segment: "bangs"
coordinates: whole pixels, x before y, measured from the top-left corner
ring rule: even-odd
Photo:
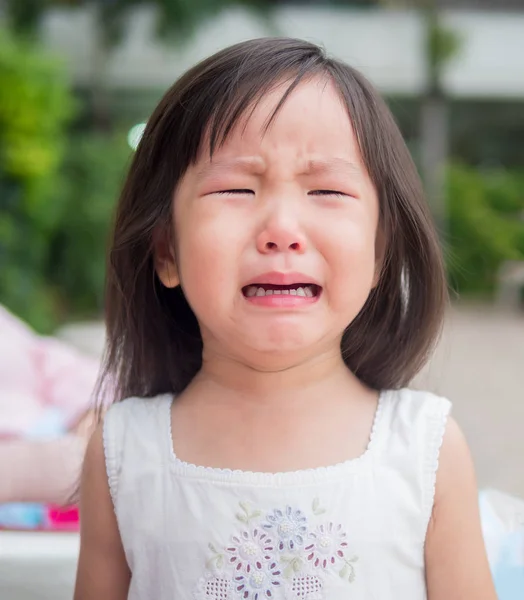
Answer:
[[[142,139],[155,138],[155,150],[151,166],[158,165],[168,157],[172,165],[179,165],[183,168],[173,174],[178,178],[190,165],[195,163],[202,152],[209,151],[210,156],[223,144],[234,128],[245,125],[263,97],[282,86],[283,92],[282,97],[265,124],[267,130],[293,90],[304,80],[330,76],[328,60],[319,48],[297,40],[280,40],[277,51],[272,47],[255,40],[235,46],[220,52],[220,58],[214,57],[211,64],[209,59],[186,73],[171,92],[164,99],[157,114],[163,118],[150,121]],[[250,53],[240,53],[238,49],[249,45],[253,47]],[[176,148],[172,146],[176,139]]]
[[[327,76],[326,68],[315,64],[310,65],[301,65],[299,71],[295,73],[277,73],[273,72],[257,73],[259,80],[257,81],[248,74],[245,78],[245,83],[232,90],[230,97],[224,99],[216,105],[214,113],[210,115],[207,132],[210,157],[212,157],[216,149],[223,145],[231,133],[236,127],[241,125],[245,128],[250,118],[257,108],[262,99],[279,88],[284,88],[281,98],[264,125],[263,134],[269,128],[288,98],[303,80],[310,80],[319,75]]]

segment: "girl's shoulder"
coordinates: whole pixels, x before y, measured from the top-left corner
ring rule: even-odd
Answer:
[[[451,402],[446,398],[427,391],[404,388],[397,390],[392,390],[382,393],[379,408],[380,415],[377,416],[377,436],[389,450],[391,446],[404,445],[409,451],[416,449],[418,454],[428,456],[428,460],[434,464],[438,459],[438,455],[448,421],[452,406]]]
[[[108,408],[103,418],[104,442],[122,442],[122,435],[129,436],[139,430],[142,439],[149,435],[157,438],[160,429],[171,422],[169,416],[173,396],[169,394],[164,394],[153,397],[130,397],[115,403]]]
[[[434,501],[436,480],[442,446],[450,418],[452,405],[449,399],[431,392],[406,388],[387,392],[383,402],[380,424],[381,432],[377,437],[382,445],[381,453],[385,460],[392,460],[403,473],[408,473],[419,483],[424,511],[426,524],[429,520]]]
[[[448,416],[451,410],[452,405],[449,399],[429,391],[406,388],[402,388],[397,390],[390,390],[383,393],[385,409],[394,423],[400,426],[405,423],[423,422],[428,420],[434,420],[437,422],[446,422]]]
[[[102,428],[104,453],[111,494],[115,500],[119,477],[125,461],[129,468],[141,464],[145,461],[158,461],[170,450],[171,424],[170,413],[173,397],[170,393],[153,397],[131,397],[110,406],[104,416]]]
[[[128,421],[146,418],[150,418],[163,409],[171,405],[173,398],[173,394],[161,394],[153,397],[143,397],[133,396],[117,402],[108,407],[103,420],[113,419],[118,420],[124,419]]]

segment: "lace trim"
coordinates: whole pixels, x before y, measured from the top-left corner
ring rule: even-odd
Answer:
[[[106,471],[110,494],[112,501],[114,510],[116,511],[116,504],[120,466],[117,456],[117,451],[118,445],[115,439],[115,432],[111,421],[114,417],[115,408],[119,405],[115,405],[109,409],[104,417],[102,432]]]
[[[427,415],[427,435],[428,443],[426,455],[424,463],[423,480],[423,500],[424,522],[424,532],[426,532],[432,514],[436,489],[436,479],[439,466],[439,459],[449,414],[451,410],[451,403],[445,398],[435,397],[437,403]]]
[[[358,465],[370,459],[377,442],[377,434],[384,410],[384,406],[389,395],[390,391],[381,391],[379,397],[367,447],[360,456],[330,466],[275,473],[247,471],[203,466],[181,460],[175,455],[171,419],[171,409],[174,398],[172,397],[166,402],[168,427],[167,436],[171,460],[174,468],[179,474],[192,477],[239,484],[267,486],[290,486],[320,482],[339,477],[347,471],[352,470]]]

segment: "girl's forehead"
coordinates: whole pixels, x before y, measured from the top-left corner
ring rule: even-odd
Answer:
[[[330,81],[315,80],[302,82],[284,98],[285,88],[280,87],[262,96],[254,107],[246,112],[236,128],[237,132],[242,131],[256,134],[273,132],[280,133],[287,130],[294,130],[295,135],[298,131],[316,131],[327,127],[336,131],[340,126],[346,133],[352,129],[347,109],[338,91]]]
[[[318,155],[325,158],[334,157],[344,157],[354,163],[360,156],[357,142],[347,108],[339,92],[331,82],[321,80],[303,81],[283,100],[287,87],[283,85],[278,87],[262,96],[254,106],[249,107],[233,126],[227,136],[214,151],[213,162],[241,153],[248,156],[257,155],[260,151],[274,152],[279,149],[295,147],[299,153],[304,155],[304,160],[310,160],[305,156]],[[205,162],[209,161],[208,150],[201,155]],[[209,143],[204,144],[209,150]]]

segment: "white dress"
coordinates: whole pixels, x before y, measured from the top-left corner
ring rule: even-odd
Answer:
[[[202,467],[183,462],[174,455],[170,422],[171,396],[148,399],[130,398],[111,407],[104,421],[104,444],[109,484],[123,546],[132,575],[128,599],[135,600],[419,600],[426,599],[424,548],[426,532],[433,505],[438,456],[451,403],[430,393],[405,390],[382,392],[368,448],[361,457],[334,466],[284,473],[259,473]]]

